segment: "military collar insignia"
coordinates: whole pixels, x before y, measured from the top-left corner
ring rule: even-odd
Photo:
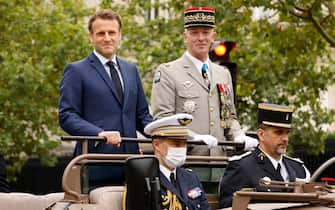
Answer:
[[[258,155],[259,160],[263,161],[266,156],[263,152],[260,152]]]
[[[161,72],[158,70],[155,74],[154,79],[154,83],[156,83],[160,82]]]

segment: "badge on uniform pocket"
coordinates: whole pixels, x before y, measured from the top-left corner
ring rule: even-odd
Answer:
[[[194,199],[199,198],[197,197],[201,196],[202,191],[200,187],[196,187],[194,188],[189,191],[188,192],[187,194],[189,198]]]
[[[186,100],[183,105],[183,110],[187,113],[191,114],[192,113],[195,111],[196,105],[195,101],[191,100]]]

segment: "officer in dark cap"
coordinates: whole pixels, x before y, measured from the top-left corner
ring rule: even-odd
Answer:
[[[192,115],[186,114],[177,114],[171,116],[162,118],[147,125],[144,129],[145,133],[152,136],[152,143],[155,155],[159,161],[160,167],[160,177],[161,191],[162,209],[185,210],[193,210],[197,209],[206,210],[210,209],[207,199],[206,199],[204,190],[196,174],[190,170],[179,167],[183,165],[186,159],[186,153],[187,139],[190,138],[189,131],[186,125],[190,123],[193,119]]]
[[[246,153],[240,156],[235,156],[230,158],[229,163],[221,182],[220,187],[220,207],[222,208],[231,206],[233,193],[244,188],[253,188],[257,191],[284,191],[284,189],[273,189],[259,186],[259,180],[264,177],[268,180],[285,181],[289,182],[302,181],[306,182],[309,181],[310,173],[299,159],[294,159],[285,155],[288,145],[289,140],[288,137],[291,127],[292,114],[293,110],[291,107],[279,105],[262,103],[258,105],[258,122],[259,126],[257,132],[259,140],[259,145],[254,151]]]

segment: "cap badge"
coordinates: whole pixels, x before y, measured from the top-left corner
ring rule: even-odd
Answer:
[[[193,119],[184,118],[180,118],[182,119],[178,119],[178,121],[180,124],[181,125],[185,125],[189,124],[192,120]]]

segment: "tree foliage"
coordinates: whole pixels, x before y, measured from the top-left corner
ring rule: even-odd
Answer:
[[[87,15],[80,1],[32,1],[28,0],[22,1],[0,0],[0,83],[0,152],[9,161],[8,168],[10,176],[19,171],[27,159],[32,156],[41,158],[42,162],[51,164],[56,160],[51,151],[60,143],[56,135],[59,131],[57,121],[58,84],[61,77],[62,70],[66,62],[80,58],[90,50],[83,26],[83,17]]]
[[[193,0],[184,1],[176,0],[155,1],[127,0],[118,5],[111,0],[102,0],[100,7],[111,8],[121,14],[124,24],[122,45],[119,51],[121,56],[137,64],[141,72],[143,82],[148,100],[150,96],[152,80],[155,69],[159,64],[178,58],[185,50],[181,35],[183,31],[183,9],[190,6],[210,6],[216,8],[216,29],[218,39],[236,41],[238,46],[231,56],[231,60],[237,63],[239,68],[237,84],[238,110],[240,121],[255,130],[257,103],[266,102],[291,105],[295,107],[294,128],[291,138],[294,144],[303,144],[310,152],[317,153],[322,151],[326,135],[321,128],[333,121],[334,113],[321,106],[320,95],[330,85],[334,83],[334,62],[331,57],[331,47],[334,47],[334,2],[329,0],[298,0],[277,0],[273,1],[263,0],[217,0],[213,1]],[[0,151],[10,163],[11,174],[19,170],[28,157],[36,156],[49,163],[55,160],[51,150],[59,144],[55,139],[60,132],[57,121],[58,85],[64,65],[68,62],[81,59],[89,54],[91,48],[86,35],[86,19],[96,8],[88,10],[81,1],[75,0],[33,0],[0,0]],[[271,14],[255,20],[253,16],[254,8],[259,8]]]

